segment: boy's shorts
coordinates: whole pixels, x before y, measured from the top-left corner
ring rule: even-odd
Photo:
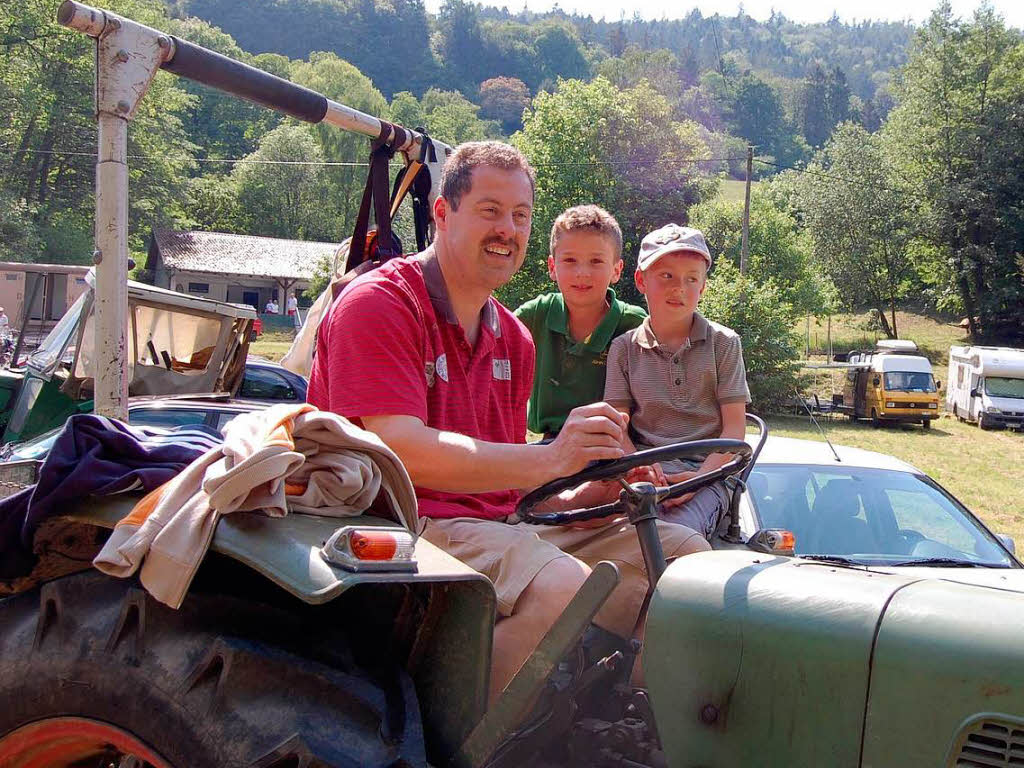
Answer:
[[[517,601],[536,575],[550,562],[561,557],[574,557],[592,567],[602,560],[612,561],[619,569],[620,583],[593,621],[603,628],[626,638],[632,635],[648,591],[646,571],[634,526],[620,517],[601,527],[584,529],[565,526],[545,526],[467,518],[436,519],[420,518],[420,535],[490,579],[497,594],[499,616],[512,616]],[[666,559],[671,559],[710,548],[700,533],[685,527],[657,520],[657,525]]]

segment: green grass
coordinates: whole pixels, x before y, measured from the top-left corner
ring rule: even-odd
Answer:
[[[720,183],[719,189],[716,200],[743,204],[745,198],[745,181],[730,179],[723,179]],[[752,191],[756,189],[760,182],[752,181],[751,185]]]
[[[260,336],[258,340],[249,345],[249,354],[260,356],[278,363],[289,349],[295,336],[294,331],[268,331]]]
[[[837,417],[831,421],[818,419],[832,443],[865,449],[895,456],[917,467],[931,476],[983,520],[992,531],[1011,534],[1020,545],[1024,545],[1024,502],[1020,490],[1024,475],[1024,434],[1002,431],[983,431],[975,425],[961,423],[947,416],[933,422],[932,430],[924,431],[918,424],[874,427],[867,422],[851,422],[845,417]],[[821,434],[807,418],[775,416],[769,419],[770,434],[781,436],[823,441]]]

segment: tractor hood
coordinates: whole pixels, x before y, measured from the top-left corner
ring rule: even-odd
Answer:
[[[907,578],[926,580],[939,580],[947,582],[1009,590],[1024,593],[1024,568],[961,568],[923,567],[879,568],[873,567],[865,569],[875,573],[897,574]]]
[[[1024,715],[1024,602],[1017,571],[969,569],[876,569],[852,568],[741,551],[718,551],[687,556],[671,564],[654,591],[647,623],[644,669],[669,766],[790,765],[941,765],[964,723],[987,713],[998,713],[1003,723]]]

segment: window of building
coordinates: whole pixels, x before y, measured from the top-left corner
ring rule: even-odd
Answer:
[[[189,282],[188,284],[189,288],[188,289],[190,293],[209,293],[209,283]]]

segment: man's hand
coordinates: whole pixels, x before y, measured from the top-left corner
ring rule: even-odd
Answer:
[[[550,464],[557,472],[556,477],[568,476],[582,470],[592,461],[606,459],[618,459],[626,453],[623,447],[626,438],[627,416],[606,403],[601,402],[576,408],[571,411],[562,429],[554,441],[547,446]]]

